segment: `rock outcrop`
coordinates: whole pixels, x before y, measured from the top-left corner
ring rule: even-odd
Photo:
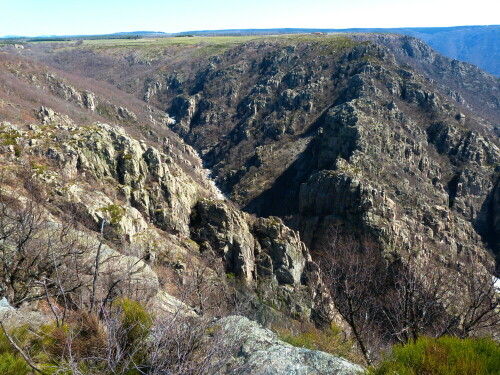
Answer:
[[[231,316],[223,319],[219,322],[226,334],[226,339],[242,343],[237,357],[233,359],[238,369],[237,373],[242,375],[246,374],[259,375],[286,375],[315,374],[320,375],[324,374],[349,375],[360,374],[364,369],[360,366],[356,365],[342,358],[318,351],[291,346],[278,339],[276,334],[243,317]]]
[[[293,315],[308,319],[315,316],[334,318],[333,307],[331,300],[321,281],[317,265],[313,262],[307,249],[297,233],[285,226],[279,218],[257,219],[232,207],[224,201],[202,200],[194,208],[191,220],[192,237],[200,246],[202,252],[211,251],[224,258],[226,272],[243,279],[251,287],[257,287],[261,301],[266,304],[289,309]]]

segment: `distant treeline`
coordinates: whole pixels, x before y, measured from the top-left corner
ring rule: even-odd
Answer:
[[[33,38],[24,40],[26,42],[56,42],[71,41],[71,39],[67,38]]]
[[[99,35],[85,36],[63,37],[46,37],[24,38],[0,38],[0,44],[17,44],[39,42],[68,42],[82,40],[91,40],[114,39],[124,39],[128,40],[135,39],[140,39],[144,37],[136,34],[134,35]]]
[[[144,37],[140,35],[135,34],[137,35],[103,35],[89,36],[77,38],[79,39],[90,40],[109,39],[140,39]]]

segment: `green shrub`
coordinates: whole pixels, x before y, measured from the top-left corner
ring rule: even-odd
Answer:
[[[280,339],[294,346],[314,350],[318,350],[347,358],[355,362],[361,363],[361,358],[354,352],[353,348],[354,346],[352,342],[344,339],[341,329],[333,324],[328,328],[322,331],[311,324],[304,323],[298,332],[294,332],[287,330],[276,329]]]
[[[48,374],[72,374],[69,363],[74,360],[80,374],[110,374],[105,361],[109,336],[105,324],[98,319],[97,315],[84,312],[74,312],[63,326],[58,326],[54,323],[45,324],[35,330],[25,325],[14,329],[9,332],[18,344],[38,367]],[[140,375],[145,368],[143,364],[147,355],[147,341],[153,322],[153,318],[140,303],[126,298],[122,298],[115,301],[112,306],[110,319],[117,323],[114,341],[111,351],[120,350],[125,360],[117,366],[114,373],[124,375]],[[32,375],[33,371],[11,345],[5,334],[0,329],[0,375]],[[67,350],[71,346],[71,353]]]
[[[368,369],[367,374],[374,375],[396,374],[403,375],[498,375],[500,371],[500,345],[489,338],[474,338],[462,339],[445,336],[437,339],[424,337],[403,346],[397,345],[393,347],[392,355],[385,359],[377,367]]]
[[[24,360],[24,359],[17,355],[8,352],[0,353],[0,374],[5,375],[27,375],[31,369]]]
[[[10,330],[9,331],[10,336],[15,337],[15,341],[16,341],[18,345],[22,347],[28,345],[33,335],[34,334],[30,333],[29,326],[23,325]],[[0,330],[0,354],[8,352],[13,354],[17,353],[8,339],[2,330]]]
[[[10,343],[2,330],[0,328],[0,355],[4,353],[11,352],[11,349],[12,347]]]
[[[152,317],[140,303],[126,298],[121,298],[113,303],[113,306],[121,311],[120,319],[122,327],[126,333],[127,342],[130,346],[135,343],[139,343],[147,337],[153,322]]]
[[[30,373],[31,369],[20,355],[16,351],[2,330],[0,330],[0,374],[5,375],[25,375]],[[9,333],[16,337],[16,341],[22,346],[28,341],[28,328],[24,326],[16,329]]]
[[[105,213],[109,213],[110,217],[110,224],[118,224],[121,220],[125,214],[126,212],[124,208],[120,206],[115,204],[112,204],[105,207],[100,208],[100,211]]]
[[[68,347],[71,346],[72,359],[78,361],[78,367],[83,369],[86,365],[85,358],[101,358],[103,349],[106,344],[105,333],[97,320],[96,316],[83,313],[74,316],[68,324],[59,327],[54,323],[43,324],[36,330],[26,325],[15,328],[9,331],[10,335],[38,367],[48,374],[55,372],[62,375],[67,374],[63,371],[68,360]],[[13,347],[1,329],[0,331],[0,375],[9,374],[26,374],[23,370],[23,364],[27,366],[25,361]],[[12,372],[6,372],[3,368],[13,368]],[[28,374],[34,373],[28,365]],[[99,362],[93,367],[98,368]],[[106,373],[103,371],[95,373]]]

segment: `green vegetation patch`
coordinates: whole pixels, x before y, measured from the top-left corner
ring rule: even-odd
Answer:
[[[39,165],[35,163],[33,163],[32,162],[31,167],[33,171],[33,172],[39,175],[44,174],[47,169],[47,165]]]
[[[13,146],[14,148],[14,152],[17,157],[21,156],[21,148],[16,139],[21,137],[21,135],[18,131],[11,129],[5,130],[4,128],[0,128],[0,141],[2,145],[7,146]]]
[[[118,40],[114,39],[88,40],[84,41],[83,46],[114,48],[133,47],[140,47],[138,48],[149,47],[180,46],[182,45],[229,44],[237,44],[264,37],[260,36],[220,36],[218,37],[199,37],[179,38],[175,37],[157,38],[129,39],[126,40],[122,39]]]
[[[96,314],[79,311],[73,313],[66,323],[58,326],[55,322],[43,325],[36,329],[31,328],[26,325],[9,330],[9,334],[16,343],[29,357],[32,363],[47,374],[144,374],[138,368],[146,368],[142,363],[146,357],[147,342],[153,322],[153,318],[140,303],[126,298],[122,298],[113,302],[111,313],[116,320],[114,320],[115,336],[110,336],[111,331],[106,326],[104,321],[100,320]],[[0,329],[0,375],[23,375],[34,374],[33,370],[12,345],[4,332]],[[112,372],[106,364],[106,354],[110,340],[115,340],[125,357],[133,360],[123,360]]]
[[[67,45],[64,49],[77,49],[82,48],[87,49],[108,50],[112,49],[121,50],[134,50],[149,51],[153,54],[149,57],[159,57],[163,52],[165,47],[195,47],[197,55],[209,55],[223,52],[228,49],[236,45],[245,43],[256,40],[268,40],[276,42],[282,42],[286,44],[315,42],[319,46],[327,47],[329,51],[334,50],[338,51],[348,49],[367,42],[358,42],[353,40],[345,35],[337,34],[322,36],[307,34],[290,34],[273,36],[265,35],[243,36],[213,36],[211,37],[205,36],[149,38],[129,39],[103,39],[85,40],[80,44],[75,44]]]
[[[361,363],[362,361],[360,357],[353,350],[354,345],[352,341],[345,339],[341,329],[332,323],[331,326],[321,330],[311,325],[304,325],[300,331],[295,332],[285,329],[276,329],[278,335],[281,340],[291,345],[312,350],[318,350],[335,355],[344,357],[354,362]]]
[[[115,224],[119,223],[125,214],[125,210],[124,208],[120,206],[115,204],[112,204],[105,207],[101,207],[99,211],[110,214],[110,224]]]
[[[0,353],[0,373],[3,375],[26,375],[30,372],[31,368],[27,364],[20,356],[12,353],[7,352],[5,353]]]
[[[425,337],[419,338],[416,342],[412,342],[405,345],[397,345],[393,347],[392,355],[381,362],[377,367],[369,369],[367,374],[374,375],[488,375],[500,374],[500,345],[489,338],[472,338],[462,339],[445,336],[437,339]]]
[[[126,330],[127,345],[132,345],[135,343],[141,343],[148,335],[153,323],[153,318],[151,314],[147,312],[144,306],[138,302],[127,298],[120,298],[113,303],[113,307],[121,311],[120,318],[122,327]]]
[[[8,340],[6,336],[2,330],[0,330],[0,374],[5,375],[25,375],[29,373],[31,369],[26,363],[22,357],[16,352]]]

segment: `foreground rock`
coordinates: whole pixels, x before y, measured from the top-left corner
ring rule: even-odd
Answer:
[[[237,357],[233,359],[238,366],[237,374],[242,375],[248,374],[257,375],[286,375],[313,374],[319,375],[328,374],[344,375],[359,374],[363,368],[337,356],[318,351],[294,347],[278,339],[276,334],[267,329],[263,329],[256,323],[240,316],[231,316],[221,320],[221,325],[227,333],[227,340],[242,340],[242,344]]]

